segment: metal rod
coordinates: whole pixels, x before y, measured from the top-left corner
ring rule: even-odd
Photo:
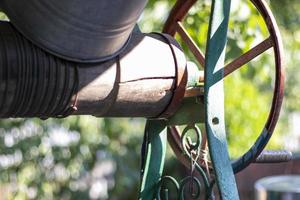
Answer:
[[[181,22],[179,20],[176,24],[176,28],[178,33],[182,38],[185,43],[186,43],[193,54],[201,66],[204,68],[205,62],[204,54],[202,53],[200,49],[195,42],[188,33]]]
[[[273,42],[271,37],[269,37],[262,42],[257,45],[250,50],[233,61],[225,66],[224,71],[224,77],[225,77],[241,67],[255,58],[272,47],[273,46]]]

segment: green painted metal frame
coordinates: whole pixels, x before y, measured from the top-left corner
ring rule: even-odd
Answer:
[[[151,200],[155,199],[155,196],[157,192],[157,187],[159,182],[161,178],[164,165],[166,151],[167,141],[167,134],[165,121],[161,120],[148,120],[146,124],[145,129],[144,141],[142,151],[143,159],[142,157],[141,176],[142,177],[141,184],[140,195],[139,199],[144,200]]]
[[[239,199],[237,188],[229,156],[226,138],[224,114],[224,95],[223,86],[225,49],[227,40],[227,34],[230,9],[230,0],[213,0],[209,25],[209,32],[207,40],[206,61],[205,66],[204,95],[204,106],[200,106],[198,97],[194,98],[187,98],[183,101],[183,105],[173,117],[166,121],[158,120],[148,120],[146,126],[143,150],[142,154],[145,156],[142,162],[142,177],[141,184],[140,199],[145,200],[150,200],[157,199],[157,195],[164,165],[164,160],[167,142],[166,135],[166,126],[169,125],[187,124],[201,122],[205,122],[206,129],[209,148],[215,175],[221,199],[226,200],[235,200]],[[205,119],[199,114],[204,112]],[[202,108],[202,110],[198,110],[194,108]],[[206,109],[203,111],[203,107]]]
[[[229,156],[226,138],[224,114],[224,92],[223,85],[224,69],[225,51],[227,39],[227,34],[230,9],[230,0],[213,0],[212,5],[207,43],[206,55],[204,88],[205,112],[206,130],[210,154],[218,187],[220,192],[220,195],[223,200],[232,200],[239,199],[236,183]]]

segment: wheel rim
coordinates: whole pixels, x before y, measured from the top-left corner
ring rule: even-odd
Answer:
[[[224,77],[227,76],[269,49],[273,47],[275,63],[275,84],[273,94],[272,104],[269,115],[263,129],[253,145],[249,150],[236,160],[232,162],[232,166],[235,173],[239,172],[256,159],[265,147],[271,137],[278,120],[283,98],[284,78],[284,69],[282,68],[283,58],[283,50],[281,38],[277,24],[273,15],[267,4],[262,0],[251,0],[252,3],[259,12],[262,17],[263,18],[269,32],[269,37],[244,54],[239,57],[225,66],[224,71]],[[185,29],[182,23],[181,23],[190,9],[198,0],[178,0],[172,10],[167,20],[163,29],[163,32],[169,34],[174,37],[177,32],[183,41],[189,48],[199,63],[204,67],[205,60],[204,55],[190,36]],[[188,166],[188,160],[182,154],[182,148],[180,142],[180,136],[178,128],[173,126],[168,129],[169,133],[168,138],[171,147],[179,160],[186,166]],[[204,161],[200,159],[199,164],[203,166]]]

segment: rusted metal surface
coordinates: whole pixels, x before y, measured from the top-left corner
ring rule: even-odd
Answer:
[[[160,196],[163,196],[163,199],[179,199],[183,200],[188,199],[200,199],[201,197],[205,197],[205,199],[213,199],[213,195],[212,191],[215,182],[210,180],[204,170],[198,165],[197,161],[199,158],[201,152],[202,138],[202,134],[199,127],[195,124],[187,124],[184,129],[180,139],[179,139],[184,152],[181,152],[182,156],[183,156],[190,161],[190,165],[186,167],[189,172],[183,179],[179,180],[176,178],[168,175],[161,177],[160,181],[157,185],[157,199],[160,199]],[[176,187],[169,191],[169,185],[165,182],[170,182]],[[161,192],[164,191],[164,193]]]
[[[246,167],[258,157],[265,147],[271,137],[279,117],[280,112],[282,104],[284,92],[284,80],[285,74],[283,66],[283,48],[281,36],[275,19],[270,9],[265,1],[261,0],[250,0],[258,10],[262,16],[266,24],[270,34],[270,38],[272,38],[273,48],[274,52],[275,66],[275,79],[274,92],[272,102],[272,106],[265,126],[260,135],[255,142],[255,143],[248,152],[245,153],[242,157],[237,160],[233,162],[233,167],[235,172],[239,172]]]
[[[184,97],[188,98],[186,97],[199,97],[204,95],[204,87],[202,86],[198,86],[200,87],[191,87],[186,89],[184,96]]]
[[[262,42],[257,45],[247,52],[231,62],[225,66],[224,71],[224,77],[225,77],[249,62],[266,51],[272,47],[273,47],[273,42],[271,37],[269,37]]]
[[[168,141],[171,147],[177,158],[186,168],[190,168],[190,163],[189,165],[190,159],[184,154],[183,149],[181,142],[180,130],[175,126],[169,126],[168,129]],[[204,154],[200,154],[199,160],[198,163],[200,166],[204,166],[206,165],[205,161]]]
[[[183,151],[183,146],[182,148],[181,141],[180,132],[176,126],[169,126],[168,129],[168,142],[172,149],[176,157],[184,166],[188,168],[190,167],[189,162],[189,161],[188,157],[186,157]]]
[[[117,57],[106,62],[91,64],[76,63],[63,60],[47,53],[33,44],[18,33],[10,23],[0,21],[0,118],[19,117],[39,117],[45,119],[49,117],[65,117],[69,115],[92,115],[102,117],[140,117],[155,118],[165,111],[170,107],[170,102],[175,101],[172,105],[171,111],[167,112],[169,116],[175,110],[185,93],[187,74],[185,57],[175,40],[165,41],[160,35],[152,34],[134,33],[126,50]],[[174,63],[175,59],[178,63],[178,69]],[[160,59],[163,54],[165,59]]]
[[[176,53],[173,44],[177,44],[174,42],[174,38],[164,34],[158,34],[162,37],[163,37],[170,47],[170,49],[174,58],[174,64],[176,71],[176,80],[174,89],[173,96],[168,106],[157,118],[161,118],[164,119],[168,118],[174,114],[176,112],[180,105],[185,95],[188,77],[187,70],[187,66],[186,62],[185,57],[179,58],[181,57],[176,56]],[[179,45],[178,48],[180,48],[181,49]]]
[[[163,32],[168,34],[174,36],[176,32],[177,32],[176,27],[177,22],[182,20],[186,15],[189,10],[194,4],[197,0],[178,0],[172,9],[166,22],[163,29]]]
[[[185,29],[183,25],[179,20],[176,24],[176,29],[178,33],[186,44],[187,44],[189,48],[201,66],[204,67],[205,63],[205,60],[204,55],[200,49],[192,38]]]
[[[274,163],[287,162],[292,160],[293,158],[293,156],[291,152],[286,150],[263,150],[260,155],[255,159],[254,163]]]
[[[268,119],[262,132],[251,149],[247,152],[239,159],[232,163],[235,172],[242,170],[252,162],[255,162],[256,157],[260,154],[269,140],[273,132],[278,119],[282,103],[283,96],[284,78],[283,57],[283,51],[282,42],[279,30],[273,15],[266,2],[262,0],[250,0],[260,13],[264,20],[270,34],[270,36],[247,52],[226,65],[224,69],[224,76],[227,76],[267,50],[273,48],[274,52],[275,66],[275,82],[274,93],[272,103],[272,107],[270,111]],[[183,27],[182,22],[190,9],[197,0],[192,0],[186,1],[182,0],[178,0],[173,8],[165,25],[163,31],[173,36],[178,33],[191,50],[201,65],[204,59],[202,56],[198,47],[196,47],[194,42]],[[202,92],[196,92],[197,89],[192,88],[186,92],[186,96],[201,95]],[[203,82],[205,76],[202,76],[198,79]],[[171,128],[171,132],[174,131],[172,135],[176,135],[175,129]],[[176,146],[176,142],[175,144],[171,146]]]

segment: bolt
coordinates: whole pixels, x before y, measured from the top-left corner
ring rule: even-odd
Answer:
[[[215,125],[219,124],[219,119],[216,117],[215,116],[212,120],[212,123]]]

